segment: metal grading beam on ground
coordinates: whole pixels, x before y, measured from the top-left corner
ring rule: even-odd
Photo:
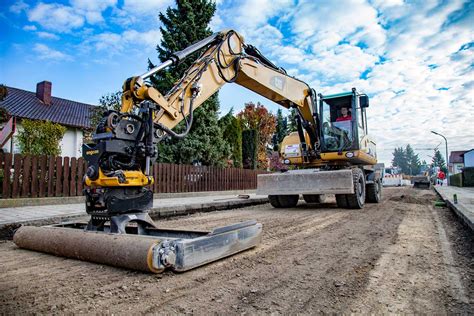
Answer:
[[[155,273],[161,273],[167,268],[179,272],[183,272],[257,246],[261,242],[262,225],[253,220],[218,228],[210,232],[174,230],[163,230],[152,228],[146,229],[145,235],[136,235],[132,227],[127,234],[113,234],[105,232],[98,232],[84,231],[80,225],[73,224],[69,226],[63,225],[44,227],[22,226],[14,235],[14,242],[18,247],[65,257],[125,268]]]

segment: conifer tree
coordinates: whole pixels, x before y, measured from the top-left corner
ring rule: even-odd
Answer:
[[[440,167],[441,170],[446,173],[447,171],[445,159],[443,157],[441,153],[438,149],[434,149],[434,155],[432,158],[432,166],[435,167]]]
[[[275,148],[277,148],[283,140],[283,139],[287,134],[287,128],[288,130],[287,124],[287,120],[286,116],[284,119],[281,108],[277,110],[276,121],[276,128],[274,136],[272,140],[274,149]]]
[[[290,112],[287,118],[287,127],[288,133],[289,133],[297,131],[296,118],[296,111],[293,107],[292,109],[291,107]]]
[[[222,131],[218,123],[218,114],[219,106],[218,97],[216,93],[193,112],[193,125],[188,135],[184,139],[178,140],[171,139],[160,143],[158,147],[159,154],[158,161],[180,163],[199,163],[205,165],[224,165],[229,151],[229,145],[224,141]],[[216,3],[210,0],[176,0],[176,7],[168,7],[165,13],[160,13],[159,18],[163,25],[160,29],[162,36],[161,44],[157,46],[158,55],[161,62],[168,60],[172,53],[183,49],[213,34],[208,25],[216,10]],[[172,66],[152,77],[151,81],[164,96],[177,80],[182,77],[184,73],[198,57],[201,52],[196,52],[177,65]],[[184,129],[184,124],[180,124],[174,129],[180,132]],[[149,68],[155,67],[149,60]]]
[[[416,175],[420,172],[420,168],[421,166],[418,154],[415,154],[415,153],[411,146],[409,144],[406,146],[405,153],[407,161],[407,165],[408,169],[406,173],[410,175]]]
[[[406,153],[403,147],[398,147],[394,149],[393,155],[392,166],[397,167],[399,168],[401,172],[405,173],[408,168],[408,165],[406,157]]]

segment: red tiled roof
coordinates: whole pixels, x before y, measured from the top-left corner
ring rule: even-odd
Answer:
[[[12,116],[29,119],[50,121],[64,125],[86,129],[90,128],[90,116],[93,105],[78,102],[60,98],[52,97],[52,101],[50,105],[45,105],[36,97],[36,93],[20,89],[7,86],[8,93],[4,101],[0,102],[0,106],[6,109]]]
[[[449,163],[463,163],[464,161],[463,157],[461,155],[467,152],[468,151],[451,151],[449,158]]]

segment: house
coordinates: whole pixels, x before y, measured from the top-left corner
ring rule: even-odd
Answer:
[[[37,84],[35,92],[28,91],[12,87],[6,86],[7,90],[7,95],[5,99],[0,102],[0,107],[5,109],[10,115],[16,119],[16,130],[12,137],[2,148],[4,152],[9,152],[18,153],[19,149],[15,143],[15,136],[21,127],[21,119],[43,120],[64,125],[67,129],[60,143],[61,151],[61,156],[78,157],[82,157],[82,146],[84,133],[91,128],[90,117],[94,106],[92,105],[56,97],[52,96],[52,83],[48,81],[42,81]]]
[[[474,149],[472,149],[465,152],[465,153],[461,155],[463,157],[464,167],[474,167]]]
[[[467,152],[465,151],[451,151],[449,158],[449,165],[448,163],[449,172],[452,176],[454,174],[461,173],[464,166],[464,160],[462,155]]]

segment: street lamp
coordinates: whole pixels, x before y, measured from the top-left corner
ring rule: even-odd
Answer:
[[[446,156],[447,172],[446,177],[447,175],[447,183],[449,186],[449,165],[448,148],[448,143],[446,137],[443,135],[434,131],[432,131],[430,132],[436,135],[440,136],[445,139],[446,152]]]

